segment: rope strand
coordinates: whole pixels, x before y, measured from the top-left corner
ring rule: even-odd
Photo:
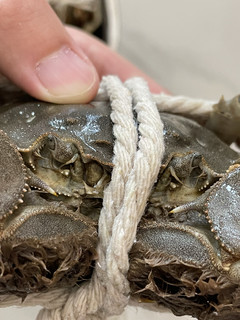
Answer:
[[[208,119],[209,115],[212,110],[212,106],[217,102],[207,100],[190,98],[183,96],[172,96],[162,93],[153,95],[154,100],[157,105],[159,111],[185,115],[189,117],[194,119],[200,123],[204,123]]]

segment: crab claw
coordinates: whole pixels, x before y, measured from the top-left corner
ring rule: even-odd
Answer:
[[[192,210],[201,211],[203,211],[204,205],[206,202],[208,198],[210,191],[208,190],[200,196],[194,200],[185,204],[179,206],[171,210],[169,213],[176,214],[176,213],[180,213]]]
[[[222,96],[219,102],[213,106],[213,110],[207,122],[206,123],[206,127],[212,131],[223,141],[229,144],[236,141],[236,139],[240,137],[240,95],[239,95],[228,101],[225,101],[224,97]]]
[[[38,177],[29,169],[27,169],[27,172],[29,177],[28,184],[32,187],[49,193],[55,196],[57,196],[57,194],[51,187]]]

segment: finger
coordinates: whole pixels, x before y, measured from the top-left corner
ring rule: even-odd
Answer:
[[[151,78],[139,69],[124,58],[112,50],[108,47],[101,41],[88,35],[80,30],[73,27],[65,27],[74,40],[76,44],[83,49],[86,54],[95,66],[100,76],[111,74],[118,75],[123,82],[128,78],[137,76],[142,77],[147,81],[151,91],[154,93],[167,92],[167,90],[165,89]]]
[[[99,85],[98,75],[94,66],[81,49],[81,47],[75,44],[51,8],[45,0],[0,0],[0,72],[6,76],[16,84],[31,95],[39,99],[57,103],[86,102],[92,99],[96,93]]]

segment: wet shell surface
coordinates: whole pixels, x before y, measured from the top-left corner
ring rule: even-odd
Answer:
[[[232,168],[216,185],[211,192],[206,205],[206,209],[207,217],[211,224],[214,232],[221,242],[224,247],[230,252],[237,256],[240,256],[240,188],[240,166],[235,167],[237,168]]]

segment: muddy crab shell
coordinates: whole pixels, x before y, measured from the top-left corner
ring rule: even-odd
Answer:
[[[171,114],[160,114],[164,123],[164,138],[166,152],[162,163],[166,162],[169,155],[176,153],[176,152],[182,154],[190,152],[197,152],[203,156],[211,169],[218,173],[223,173],[239,158],[239,154],[233,150],[213,133],[204,127],[203,127],[194,121],[184,117]]]
[[[93,159],[99,161],[100,163],[112,166],[113,148],[113,143],[114,139],[112,129],[112,123],[110,117],[111,108],[108,102],[98,101],[94,101],[90,104],[80,105],[58,105],[35,101],[24,103],[14,103],[1,106],[0,111],[0,129],[4,130],[7,134],[16,144],[20,150],[26,149],[32,145],[36,139],[45,134],[54,132],[60,137],[72,139],[80,144],[85,158]],[[177,115],[161,113],[161,117],[164,123],[165,155],[163,162],[167,162],[169,155],[177,152],[184,153],[196,151],[203,155],[210,167],[217,172],[224,172],[239,156],[236,152],[232,150],[213,133],[191,120]],[[216,154],[228,154],[229,157],[223,156],[216,157]]]
[[[1,107],[0,114],[0,127],[16,144],[20,150],[25,150],[32,146],[38,138],[49,133],[55,133],[61,138],[68,138],[78,144],[82,151],[82,155],[87,159],[95,159],[104,164],[111,165],[113,136],[112,135],[112,124],[109,115],[110,109],[107,103],[96,102],[91,104],[79,105],[58,105],[35,101],[35,102],[20,103],[9,104]]]
[[[239,257],[240,255],[240,242],[239,244],[240,236],[240,166],[233,166],[232,170],[231,170],[214,186],[212,191],[209,197],[206,205],[206,209],[207,217],[211,224],[213,230],[223,246],[231,253]]]
[[[208,268],[217,269],[222,268],[218,257],[219,249],[216,244],[212,245],[205,232],[190,226],[185,226],[175,223],[167,222],[169,223],[160,222],[155,225],[143,227],[140,227],[137,234],[137,240],[147,250],[151,250],[157,254],[158,253],[166,257],[180,261],[185,264],[197,267],[201,266],[203,268],[207,266]]]
[[[1,151],[0,162],[0,168],[1,172],[0,177],[0,219],[4,217],[18,207],[19,203],[23,201],[22,199],[27,186],[26,182],[27,178],[26,170],[21,156],[16,147],[5,133],[0,129],[0,147]]]
[[[56,238],[63,238],[69,236],[67,235],[79,234],[89,229],[91,235],[95,232],[93,223],[87,218],[82,215],[77,215],[68,210],[52,206],[42,206],[31,205],[27,206],[23,206],[18,209],[16,213],[18,215],[13,219],[11,216],[5,223],[5,228],[1,235],[1,240],[4,240],[14,238],[22,241],[25,240],[33,239],[37,241],[44,240],[49,240]]]

